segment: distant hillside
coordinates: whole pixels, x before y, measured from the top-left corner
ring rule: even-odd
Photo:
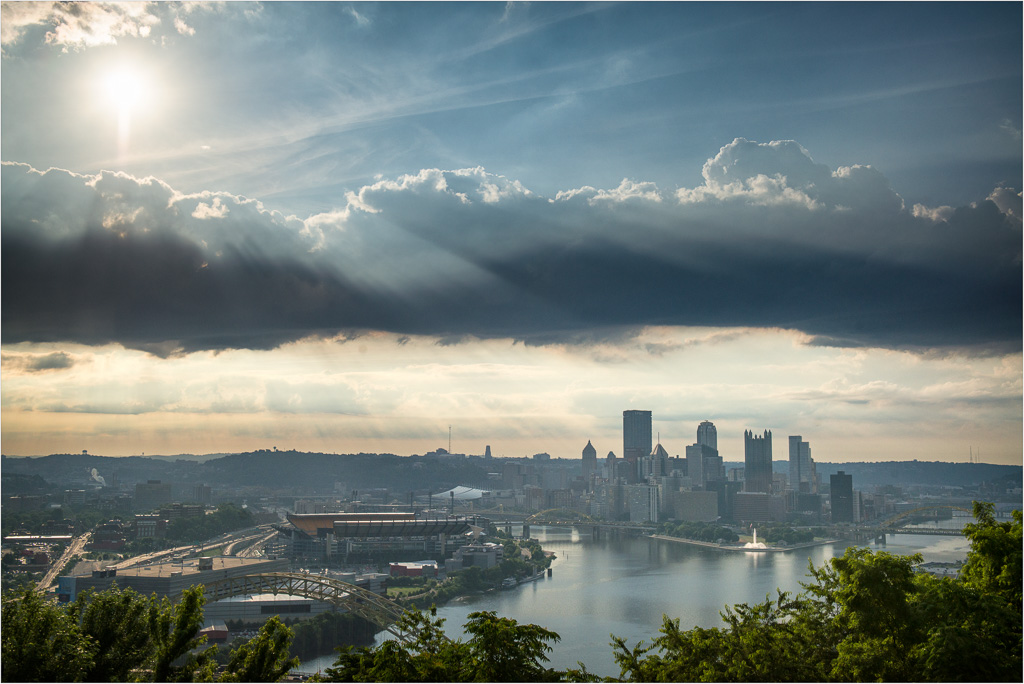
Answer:
[[[957,463],[916,461],[864,462],[839,464],[817,463],[816,467],[823,479],[841,470],[853,475],[855,487],[861,489],[869,488],[878,485],[890,485],[970,486],[1001,480],[1012,480],[1020,484],[1022,480],[1022,465],[1000,465],[980,463]]]
[[[823,482],[827,484],[829,476],[841,470],[852,475],[855,488],[865,490],[881,485],[910,486],[914,485],[937,486],[975,486],[985,482],[993,482],[999,480],[1010,480],[1020,485],[1024,476],[1024,468],[1019,465],[1002,465],[979,463],[956,463],[914,460],[906,461],[835,463],[815,462],[816,468]],[[788,474],[788,460],[776,459],[773,463],[774,472]],[[726,462],[726,468],[743,468],[743,462]]]
[[[349,454],[343,455],[289,451],[259,451],[231,455],[205,462],[196,471],[209,481],[239,486],[304,487],[331,492],[335,482],[342,482],[348,489],[371,488],[388,488],[397,492],[451,487],[460,484],[473,486],[486,484],[487,473],[484,468],[471,462],[445,461],[415,457],[402,457],[391,454]]]

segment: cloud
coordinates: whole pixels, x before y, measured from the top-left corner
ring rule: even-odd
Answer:
[[[3,354],[0,358],[0,362],[5,369],[11,371],[41,372],[45,371],[69,369],[76,364],[72,356],[64,352],[54,352],[46,354]]]
[[[338,209],[301,219],[270,210],[257,200],[221,192],[182,194],[160,180],[107,172],[89,176],[5,162],[2,177],[3,341],[118,343],[164,355],[200,349],[269,348],[308,336],[381,330],[403,335],[431,335],[452,344],[466,338],[511,338],[531,344],[597,344],[634,335],[649,326],[768,327],[802,331],[813,344],[931,350],[970,347],[994,351],[1021,349],[1021,230],[1019,193],[1003,188],[969,207],[908,210],[883,175],[868,165],[828,169],[792,140],[761,144],[737,138],[704,165],[702,186],[671,191],[628,178],[614,189],[578,188],[544,198],[512,179],[480,169],[428,170],[375,182],[339,197]]]
[[[154,38],[157,31],[162,27],[184,36],[195,36],[195,28],[186,22],[185,17],[196,12],[224,11],[218,3],[196,2],[176,3],[154,2],[3,2],[0,40],[5,52],[21,42],[30,31],[38,30],[42,41],[47,44],[61,47],[65,52],[115,44],[122,38]]]

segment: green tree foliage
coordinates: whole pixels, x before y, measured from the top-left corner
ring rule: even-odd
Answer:
[[[983,592],[991,592],[1001,595],[1020,612],[1022,605],[1022,512],[1018,510],[1013,512],[1013,520],[1001,523],[996,521],[993,504],[985,502],[974,502],[973,509],[976,522],[964,526],[964,533],[971,542],[972,550],[967,562],[961,572],[961,576],[967,584]]]
[[[205,601],[202,586],[194,586],[184,591],[178,604],[173,604],[165,597],[159,602],[151,601],[148,621],[152,644],[152,667],[154,682],[175,682],[192,681],[198,672],[212,663],[212,647],[196,653],[197,649],[206,642],[206,636],[197,636],[203,622],[202,607]],[[173,664],[181,658],[183,662],[178,665]]]
[[[1021,670],[1021,516],[1016,511],[1013,522],[997,523],[988,504],[975,504],[977,522],[964,528],[972,544],[964,571],[956,581],[914,572],[920,556],[905,557],[854,547],[819,568],[810,567],[810,581],[796,598],[780,592],[777,599],[754,605],[740,604],[724,611],[722,628],[681,630],[678,621],[665,618],[660,634],[649,647],[641,643],[631,649],[622,638],[614,637],[612,642],[623,679],[630,681],[1019,681]]]
[[[220,505],[215,512],[200,516],[176,519],[170,525],[167,531],[167,538],[172,541],[187,542],[196,542],[215,537],[221,534],[252,526],[256,523],[251,512],[232,503],[226,503]]]
[[[96,655],[91,668],[85,676],[84,681],[97,682],[129,682],[133,672],[144,665],[150,653],[151,639],[149,628],[149,618],[151,599],[143,596],[130,589],[119,590],[116,586],[101,592],[87,591],[69,606],[69,613],[76,617],[81,631],[96,647]]]
[[[427,614],[414,610],[407,613],[398,624],[401,629],[416,636],[410,645],[391,640],[372,648],[341,647],[335,665],[324,673],[326,681],[510,682],[559,681],[564,673],[543,666],[551,649],[549,642],[558,642],[558,634],[534,625],[521,625],[511,618],[498,618],[494,612],[472,612],[464,627],[470,638],[466,642],[448,640],[443,631],[444,619],[436,618],[436,608]]]
[[[256,636],[232,652],[225,672],[218,681],[227,682],[279,682],[289,670],[300,663],[297,657],[289,658],[289,647],[292,640],[292,631],[281,622],[278,616],[274,616],[262,625]]]
[[[45,599],[31,588],[18,593],[5,595],[0,613],[0,641],[2,645],[2,680],[6,682],[51,682],[82,681],[91,668],[96,652],[96,644],[82,633],[74,617],[65,609]]]
[[[739,540],[739,536],[730,528],[706,522],[666,522],[659,525],[659,532],[664,535],[713,543],[722,540],[726,542],[734,542]]]

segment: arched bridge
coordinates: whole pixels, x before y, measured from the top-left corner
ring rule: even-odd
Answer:
[[[400,640],[410,642],[414,635],[401,629],[400,620],[405,613],[405,609],[384,597],[352,584],[325,576],[296,573],[262,573],[221,579],[203,584],[207,601],[211,602],[231,597],[262,594],[284,594],[308,598],[342,607],[390,632]]]
[[[941,509],[955,511],[963,511],[973,518],[973,510],[957,505],[946,505],[938,504],[918,507],[910,510],[904,511],[890,518],[881,524],[881,528],[899,528],[904,527],[904,521],[928,514],[932,517],[932,512]]]

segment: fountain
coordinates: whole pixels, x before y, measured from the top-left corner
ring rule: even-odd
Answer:
[[[753,528],[753,541],[745,544],[743,548],[748,549],[765,549],[768,547],[763,543],[757,541],[756,528]]]

